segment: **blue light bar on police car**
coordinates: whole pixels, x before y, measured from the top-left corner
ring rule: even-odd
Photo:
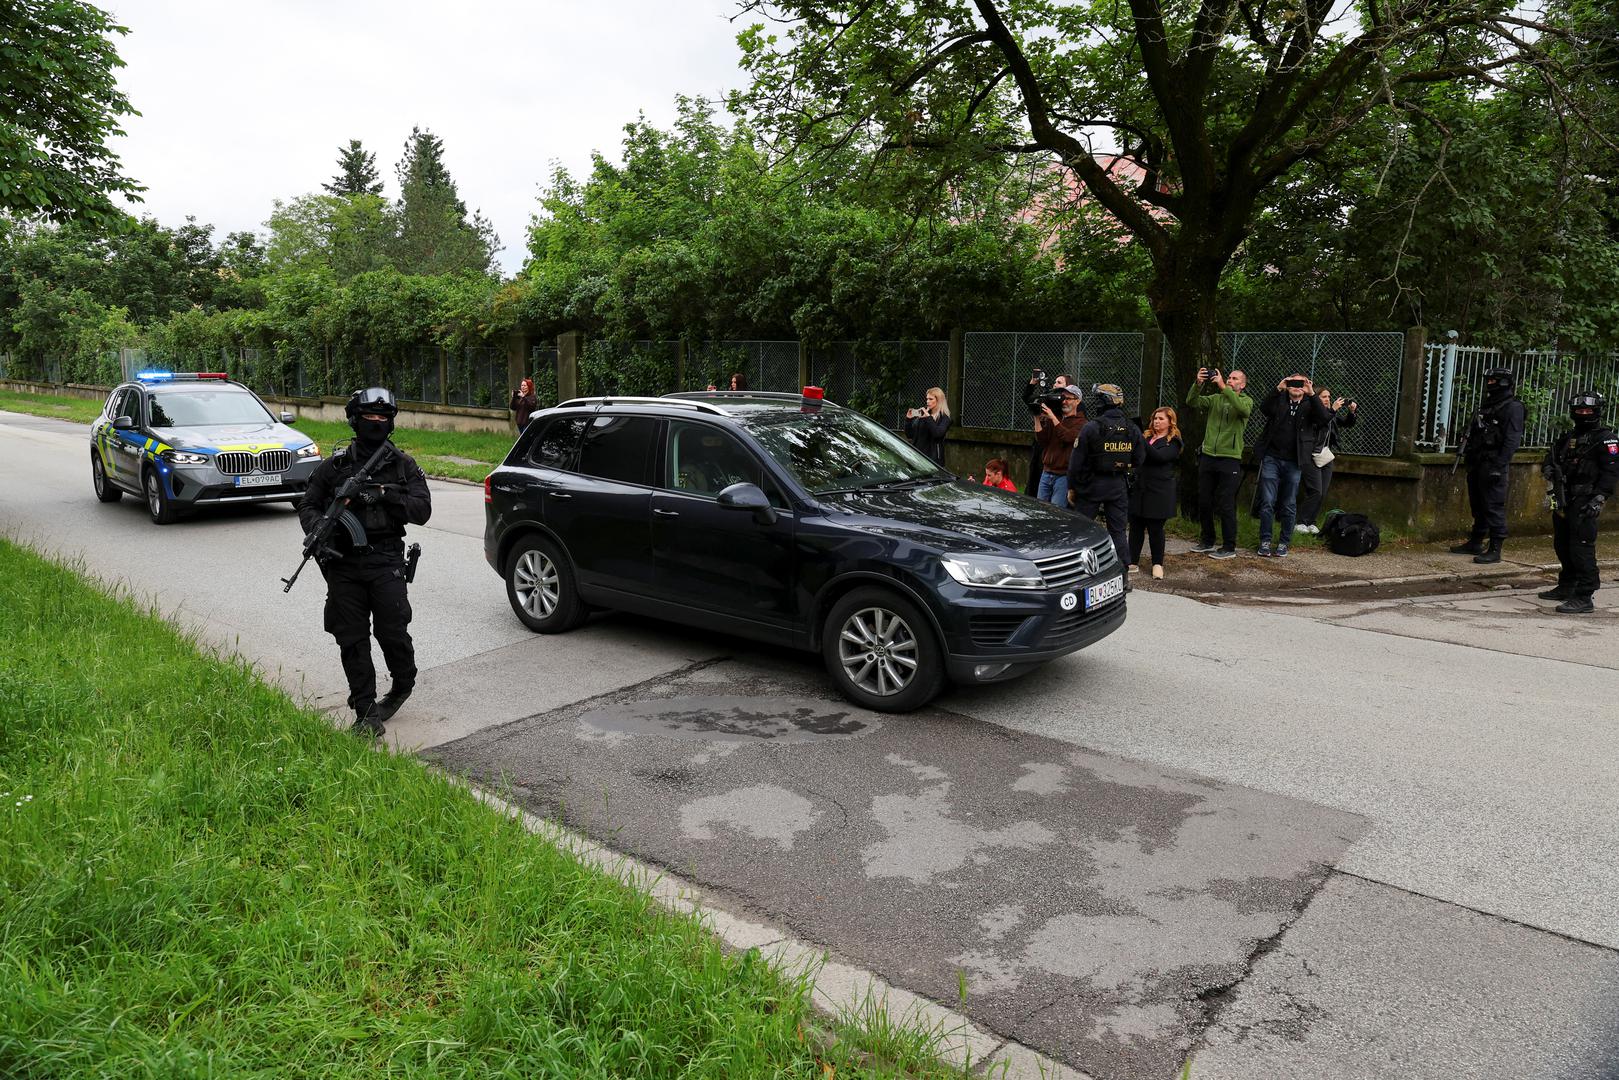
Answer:
[[[135,380],[145,382],[168,381],[189,381],[212,380],[226,381],[230,378],[227,372],[198,372],[180,373],[164,371],[151,370],[137,373]]]

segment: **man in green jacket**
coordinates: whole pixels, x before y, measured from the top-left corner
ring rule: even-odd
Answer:
[[[1205,436],[1199,455],[1198,472],[1198,503],[1201,522],[1201,543],[1192,550],[1221,560],[1235,557],[1237,532],[1236,497],[1242,474],[1241,462],[1244,446],[1244,432],[1254,405],[1253,399],[1245,394],[1246,378],[1244,371],[1234,370],[1223,376],[1218,368],[1202,368],[1185,401],[1193,409],[1207,414]],[[1219,515],[1223,543],[1216,547],[1214,523],[1217,510]]]

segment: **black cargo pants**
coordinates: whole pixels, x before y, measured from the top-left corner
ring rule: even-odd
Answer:
[[[1577,500],[1572,514],[1554,513],[1552,517],[1554,548],[1561,565],[1558,581],[1558,587],[1567,587],[1572,596],[1590,598],[1600,586],[1600,577],[1597,563],[1596,546],[1598,517],[1581,515],[1579,508],[1588,498]]]
[[[1508,494],[1508,470],[1503,469],[1498,477],[1490,478],[1490,466],[1481,465],[1467,469],[1467,490],[1473,519],[1471,538],[1477,540],[1484,539],[1501,540],[1507,537],[1507,524],[1505,510]]]
[[[403,544],[374,548],[325,563],[321,568],[328,586],[323,625],[339,645],[341,661],[349,687],[348,704],[362,716],[377,699],[376,675],[369,639],[374,635],[382,651],[396,693],[412,689],[417,674],[413,644],[408,628],[412,615],[407,590]]]

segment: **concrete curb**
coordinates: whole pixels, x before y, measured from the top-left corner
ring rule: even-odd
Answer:
[[[1326,583],[1301,589],[1278,590],[1289,592],[1315,591],[1361,587],[1410,584],[1427,582],[1461,580],[1485,580],[1494,578],[1515,576],[1519,574],[1553,572],[1560,569],[1560,563],[1534,564],[1515,563],[1508,566],[1492,570],[1440,572],[1371,579],[1356,579]],[[1603,569],[1619,568],[1619,561],[1608,561],[1597,564]]]
[[[832,957],[828,950],[800,940],[773,926],[744,919],[712,903],[700,887],[600,844],[572,830],[528,812],[464,778],[442,774],[482,802],[521,822],[528,831],[549,840],[587,865],[647,894],[671,911],[695,916],[728,948],[740,951],[755,949],[788,977],[812,973],[814,1005],[828,1016],[858,1016],[871,1008],[882,1008],[894,1023],[925,1028],[940,1035],[940,1060],[956,1068],[1008,1080],[1090,1080],[1094,1079],[1023,1045],[982,1030],[963,1014],[887,982],[876,974]]]

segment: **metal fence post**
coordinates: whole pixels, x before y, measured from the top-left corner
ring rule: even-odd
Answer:
[[[801,338],[798,342],[798,380],[800,387],[812,385],[812,379],[810,353],[807,343]]]
[[[1426,333],[1425,327],[1417,326],[1405,330],[1401,362],[1400,395],[1396,411],[1394,451],[1396,457],[1409,457],[1415,453],[1422,411]]]
[[[1152,401],[1159,399],[1162,393],[1163,357],[1163,335],[1161,330],[1155,327],[1145,330],[1142,340],[1141,371],[1141,384],[1139,392],[1139,416],[1151,417]],[[1158,400],[1158,405],[1173,404],[1175,394],[1172,386],[1169,402]]]
[[[964,340],[962,331],[958,328],[953,328],[950,332],[946,368],[946,392],[948,400],[955,403],[954,407],[960,416],[964,413],[963,391],[964,383]]]
[[[1451,413],[1453,382],[1457,359],[1457,340],[1459,336],[1457,331],[1451,330],[1446,332],[1446,343],[1443,349],[1436,431],[1438,443],[1438,452],[1442,453],[1446,451],[1451,432]]]
[[[579,357],[582,346],[582,334],[577,331],[569,331],[557,336],[557,389],[559,402],[578,396],[578,381]]]

